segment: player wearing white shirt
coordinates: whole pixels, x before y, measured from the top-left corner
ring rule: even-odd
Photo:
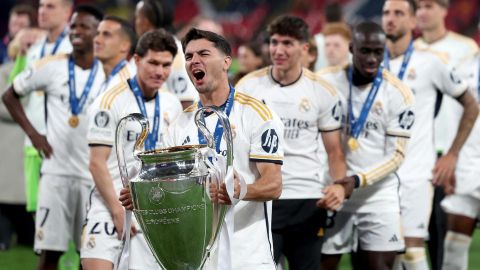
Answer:
[[[93,184],[88,169],[88,150],[86,138],[88,122],[86,113],[87,109],[98,95],[101,84],[104,80],[101,63],[93,57],[93,39],[99,22],[103,16],[101,12],[90,6],[78,6],[73,14],[70,25],[70,39],[74,49],[71,55],[61,55],[48,57],[40,61],[33,67],[20,74],[14,81],[13,87],[8,90],[3,98],[6,105],[13,117],[22,127],[38,151],[44,155],[45,159],[42,165],[42,178],[40,182],[39,199],[37,211],[35,244],[34,249],[42,251],[42,257],[39,264],[39,269],[50,269],[57,264],[59,256],[68,249],[68,242],[73,239],[79,245],[80,232],[85,218],[85,207],[90,189]],[[27,119],[25,113],[20,105],[19,97],[37,89],[43,89],[47,97],[47,124],[46,137],[40,134]]]
[[[322,269],[336,269],[342,253],[347,253],[356,248],[363,268],[372,269],[391,269],[397,252],[403,249],[404,245],[400,225],[400,215],[398,189],[399,185],[398,177],[394,173],[403,161],[406,146],[415,118],[413,110],[414,97],[409,88],[403,84],[391,73],[380,67],[383,56],[386,37],[380,26],[372,22],[363,22],[354,28],[351,49],[354,64],[345,68],[329,69],[320,73],[322,77],[335,86],[343,100],[343,116],[345,127],[343,137],[344,145],[349,147],[346,151],[347,175],[354,175],[334,182],[357,187],[343,206],[331,219],[331,227],[327,227],[322,257]]]
[[[433,137],[434,125],[433,120],[437,91],[457,99],[466,109],[465,119],[473,119],[472,115],[476,115],[474,98],[466,92],[467,86],[457,76],[454,71],[449,69],[440,59],[437,55],[425,49],[420,49],[413,45],[412,32],[415,27],[415,15],[416,5],[413,0],[394,1],[389,0],[384,3],[382,19],[383,28],[387,35],[387,48],[384,59],[384,67],[390,71],[411,88],[416,97],[416,103],[422,105],[415,107],[416,122],[412,131],[412,137],[408,146],[405,160],[398,172],[401,183],[400,187],[402,220],[406,244],[406,252],[399,257],[398,269],[428,269],[424,247],[424,241],[428,235],[428,226],[433,195],[431,183],[432,175],[436,159],[436,155]],[[472,123],[463,121],[457,136],[456,142],[449,155],[457,155],[471,127]],[[445,165],[440,159],[435,170],[443,170]]]
[[[261,101],[235,90],[229,86],[227,71],[231,63],[231,48],[227,41],[222,37],[212,32],[192,28],[182,42],[185,54],[186,68],[190,78],[199,93],[202,106],[217,106],[225,109],[226,113],[229,117],[234,135],[234,161],[233,165],[237,175],[241,175],[246,183],[246,190],[242,190],[237,182],[234,189],[234,194],[227,194],[225,186],[222,187],[219,199],[221,203],[231,203],[230,198],[241,199],[233,208],[235,219],[233,239],[231,250],[232,259],[228,269],[275,269],[272,253],[270,228],[271,206],[270,200],[278,198],[281,192],[281,166],[283,157],[282,140],[283,129],[280,120]],[[169,132],[169,145],[197,144],[199,140],[197,128],[193,120],[195,105],[185,111],[177,120]],[[125,207],[132,209],[131,198],[128,189],[123,189],[120,198]],[[211,117],[206,117],[207,124],[212,131],[217,120]],[[222,140],[219,151],[226,148]],[[213,262],[209,266],[216,270]]]
[[[417,0],[418,8],[416,13],[417,21],[417,27],[422,31],[422,36],[415,41],[415,45],[421,48],[428,48],[443,54],[447,58],[449,66],[459,69],[459,64],[471,57],[478,51],[478,47],[475,41],[465,36],[460,35],[446,29],[445,20],[448,12],[449,0]],[[435,145],[439,154],[444,153],[449,150],[459,125],[458,117],[462,112],[462,107],[456,101],[449,97],[444,95],[441,101],[441,106],[435,119]],[[429,229],[430,234],[428,243],[431,262],[433,269],[440,268],[442,263],[443,243],[446,231],[446,216],[439,205],[444,196],[440,187],[435,187],[434,200]],[[453,166],[448,174],[453,175]],[[455,161],[448,162],[453,165]]]
[[[34,44],[27,52],[26,59],[27,67],[34,65],[37,61],[46,56],[50,55],[71,53],[72,46],[68,37],[68,22],[71,12],[73,1],[69,0],[39,0],[38,19],[39,27],[47,31],[47,37]],[[27,196],[27,211],[36,212],[38,188],[42,158],[36,150],[27,136],[25,140],[24,156],[25,154],[24,165]],[[45,122],[45,103],[44,92],[38,89],[28,95],[26,104],[24,108],[27,116],[34,128],[44,135],[46,131]]]
[[[161,148],[164,144],[164,134],[170,124],[182,110],[180,103],[174,95],[168,92],[159,90],[166,80],[170,72],[174,56],[177,50],[173,37],[162,30],[154,30],[141,37],[136,48],[134,57],[137,67],[137,75],[129,80],[121,82],[111,88],[97,99],[89,112],[90,118],[90,126],[88,136],[91,154],[90,161],[90,170],[94,179],[96,187],[92,195],[83,238],[81,251],[82,265],[84,269],[112,269],[117,260],[122,248],[122,243],[119,239],[122,235],[125,212],[118,200],[118,195],[122,185],[119,172],[115,147],[115,135],[117,124],[123,117],[133,113],[143,113],[148,118],[153,130],[158,130],[153,136],[153,140],[148,149]],[[133,269],[154,269],[159,268],[142,235],[133,236],[132,243],[132,252],[129,267]],[[131,125],[127,127],[125,138],[129,144],[135,143],[137,136],[140,132],[139,127]],[[136,100],[141,100],[145,103],[138,104]],[[160,123],[156,127],[154,123]]]
[[[480,159],[480,118],[477,118],[475,125],[460,153],[455,173],[455,184],[454,189],[441,203],[442,208],[447,212],[448,223],[444,249],[443,269],[468,269],[468,251],[470,246],[471,240],[477,221],[480,216],[480,184],[478,180]],[[460,72],[468,83],[470,91],[480,100],[480,53],[473,58],[461,64]]]
[[[320,269],[321,238],[317,233],[323,228],[326,217],[326,210],[317,207],[317,201],[325,196],[327,201],[334,197],[339,200],[338,205],[344,199],[343,195],[333,194],[324,190],[329,183],[323,176],[325,170],[320,165],[323,158],[319,154],[319,145],[317,141],[320,130],[328,156],[330,170],[333,180],[342,179],[345,175],[346,165],[340,141],[341,105],[335,88],[301,65],[300,54],[308,52],[308,26],[301,18],[290,16],[281,16],[273,21],[268,27],[270,38],[270,55],[273,65],[253,72],[241,79],[236,86],[237,90],[247,93],[264,102],[279,115],[284,125],[284,160],[285,164],[282,168],[283,187],[280,199],[273,201],[272,228],[275,261],[278,263],[283,253],[286,257],[292,269]],[[337,189],[342,187],[337,185]]]

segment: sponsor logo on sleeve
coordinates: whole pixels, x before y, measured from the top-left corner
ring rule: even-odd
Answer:
[[[101,111],[97,113],[94,118],[94,122],[97,127],[104,128],[109,124],[109,117],[108,113],[104,111]]]
[[[415,120],[415,116],[413,111],[409,110],[405,110],[407,111],[402,112],[399,117],[399,124],[402,129],[406,129],[409,130],[413,125]]]
[[[275,130],[273,129],[269,129],[265,131],[264,131],[261,138],[262,142],[262,149],[266,152],[272,154],[277,152],[278,150],[279,139],[277,134]]]
[[[187,83],[186,78],[185,78],[181,76],[176,76],[178,77],[174,77],[172,81],[173,89],[174,93],[178,95],[181,94],[185,93],[187,89]]]
[[[338,101],[332,109],[332,116],[336,121],[340,121],[341,120],[342,112],[342,106],[341,101]]]

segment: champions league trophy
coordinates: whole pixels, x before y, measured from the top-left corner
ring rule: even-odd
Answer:
[[[117,155],[121,176],[124,186],[129,185],[133,199],[134,213],[151,250],[160,266],[165,269],[190,269],[194,270],[202,268],[218,237],[227,208],[224,204],[219,204],[216,196],[219,186],[224,183],[225,173],[232,171],[233,155],[233,143],[230,125],[228,118],[218,107],[203,107],[195,113],[195,122],[201,132],[206,138],[207,144],[179,146],[148,151],[143,151],[143,144],[148,134],[148,121],[140,114],[131,114],[125,117],[119,122],[116,132],[116,143]],[[142,131],[134,146],[134,155],[141,163],[138,175],[128,175],[132,170],[127,167],[124,151],[124,140],[123,132],[128,122],[138,121],[142,127]],[[215,141],[205,124],[203,114],[207,110],[212,111],[218,116],[219,120],[224,128],[223,137],[227,145],[227,158],[216,154]]]

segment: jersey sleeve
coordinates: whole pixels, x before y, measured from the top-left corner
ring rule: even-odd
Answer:
[[[444,64],[440,60],[436,60],[435,65],[433,65],[437,70],[437,72],[431,74],[436,74],[436,78],[433,80],[437,89],[443,93],[456,98],[462,95],[467,89],[467,84],[461,77],[458,71],[454,68],[448,65]]]
[[[54,76],[53,72],[52,65],[48,64],[41,65],[37,64],[29,67],[16,76],[14,80],[13,79],[13,84],[15,91],[18,95],[23,96],[28,94],[39,89],[45,89],[51,82]]]
[[[116,110],[115,103],[108,107],[101,106],[103,98],[100,95],[90,107],[88,112],[89,122],[89,126],[87,136],[89,146],[108,146],[112,147],[115,142],[115,138],[116,128],[118,120],[115,112]]]
[[[336,91],[333,86],[328,90],[323,90],[328,92],[321,97],[319,97],[323,105],[320,109],[318,120],[318,127],[320,132],[326,132],[336,130],[340,128],[341,126],[342,104]]]
[[[279,164],[283,164],[283,146],[284,142],[283,137],[284,132],[283,129],[283,125],[279,117],[272,112],[271,119],[264,121],[260,118],[251,117],[249,121],[252,132],[251,137],[249,159],[253,162],[267,162]],[[256,122],[256,125],[253,123]]]

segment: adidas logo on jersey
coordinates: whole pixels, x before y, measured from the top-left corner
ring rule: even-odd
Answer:
[[[188,135],[183,142],[182,145],[186,145],[190,143],[191,141],[190,137]]]
[[[395,234],[390,238],[389,242],[398,242],[399,240]]]

